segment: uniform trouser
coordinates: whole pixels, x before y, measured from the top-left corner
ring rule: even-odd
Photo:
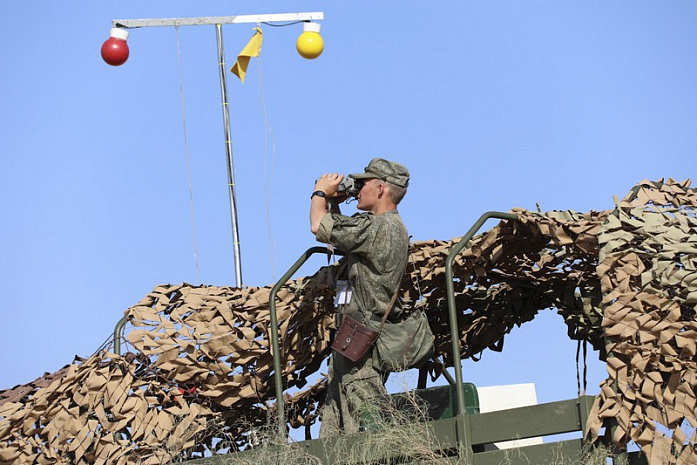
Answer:
[[[329,383],[325,403],[321,412],[320,437],[328,437],[340,434],[353,434],[358,432],[361,425],[361,411],[368,405],[374,405],[387,396],[387,392],[384,385],[385,376],[376,368],[374,349],[371,349],[368,355],[357,362],[353,362],[333,350],[329,365]]]

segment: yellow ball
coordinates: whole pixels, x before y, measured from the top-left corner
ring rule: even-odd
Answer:
[[[304,31],[298,38],[296,44],[297,51],[303,58],[310,59],[314,59],[320,56],[324,48],[324,43],[320,34],[317,32]]]

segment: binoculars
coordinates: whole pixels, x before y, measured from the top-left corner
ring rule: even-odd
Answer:
[[[356,198],[361,189],[363,185],[363,180],[357,180],[349,177],[345,177],[341,182],[337,188],[337,192],[344,193],[349,197]],[[319,179],[319,178],[315,180],[315,184]]]
[[[361,189],[363,185],[363,181],[354,179],[349,177],[345,177],[341,182],[337,188],[338,192],[345,192],[348,197],[356,198]]]

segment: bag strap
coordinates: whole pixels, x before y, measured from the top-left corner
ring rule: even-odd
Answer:
[[[395,303],[400,289],[399,284],[388,306],[387,310],[383,316],[379,327],[378,332],[381,332],[384,325]],[[350,288],[348,280],[346,282],[344,301],[342,305],[341,316],[343,320],[345,313],[347,304],[346,299],[347,301],[347,295]]]
[[[379,332],[381,332],[384,325],[394,305],[400,289],[400,286],[401,282],[397,283],[397,288],[394,295],[393,296],[386,312],[385,313],[383,317],[380,325]],[[407,248],[407,253],[409,256],[409,245]]]
[[[394,294],[389,305],[387,310],[384,315],[381,321],[380,327],[378,331],[379,332],[381,332],[386,321],[393,307],[399,292],[400,288],[399,284]]]
[[[393,295],[386,311],[382,318],[378,332],[381,332],[386,321],[396,301],[397,297],[399,293],[400,287],[401,282],[397,284],[397,287]],[[347,302],[347,295],[350,288],[350,284],[347,276],[344,302],[342,306],[341,317],[343,319],[346,310]],[[409,255],[409,246],[407,249]]]

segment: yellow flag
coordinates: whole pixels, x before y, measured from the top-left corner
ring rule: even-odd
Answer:
[[[243,84],[247,68],[251,57],[257,57],[260,55],[263,38],[263,34],[260,28],[253,28],[256,32],[238,56],[236,62],[230,70],[233,73],[238,76]]]

